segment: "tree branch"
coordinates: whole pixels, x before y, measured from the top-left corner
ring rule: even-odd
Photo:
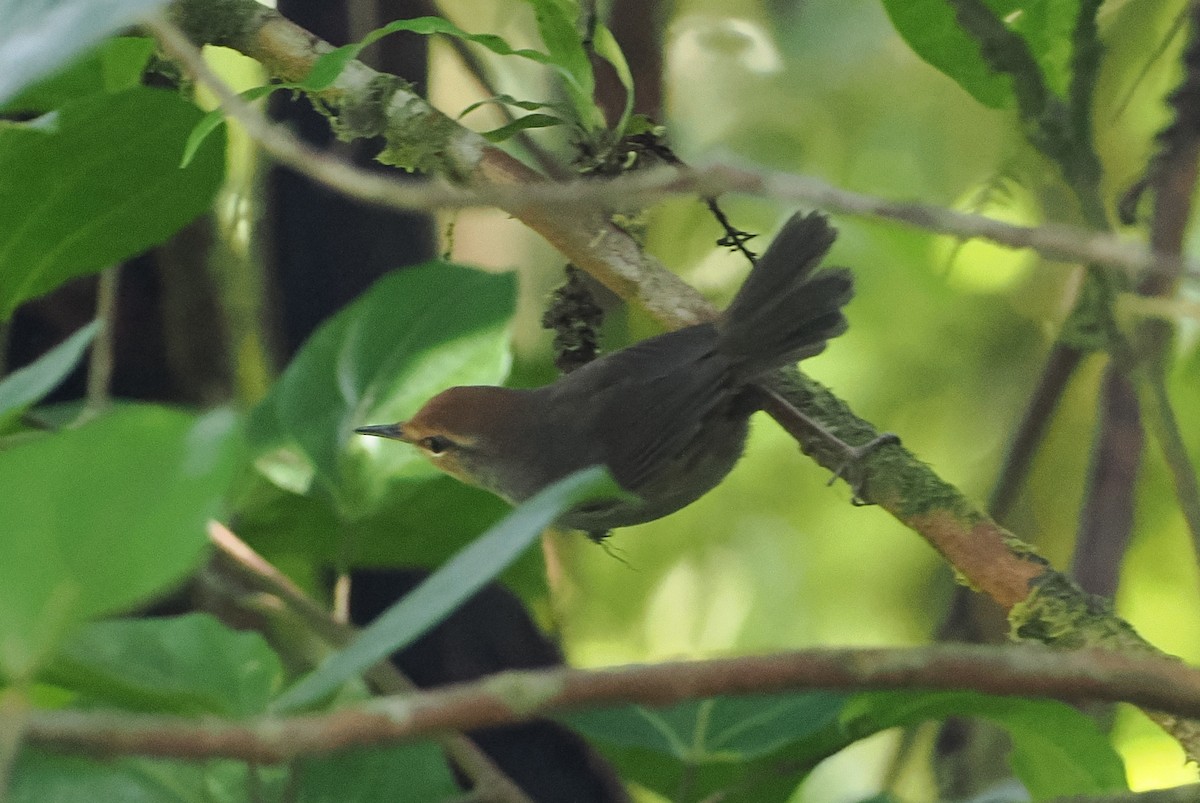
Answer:
[[[1074,702],[1089,700],[1122,701],[1187,716],[1200,716],[1200,672],[1178,662],[1092,650],[1064,654],[1038,647],[941,646],[916,648],[809,650],[775,655],[641,665],[595,670],[564,669],[506,672],[469,683],[354,704],[326,714],[285,717],[265,716],[239,722],[93,711],[44,710],[30,714],[27,737],[36,744],[106,755],[132,754],[193,759],[225,757],[271,764],[357,746],[415,740],[450,731],[505,725],[557,713],[623,702],[659,707],[703,697],[809,689],[886,689],[971,690],[990,694],[1045,697]]]
[[[341,136],[385,135],[392,150],[401,144],[420,151],[414,159],[420,167],[438,170],[456,182],[497,195],[497,205],[539,233],[570,260],[626,300],[641,307],[669,328],[713,319],[717,312],[698,293],[652,259],[590,199],[587,205],[548,204],[521,189],[553,187],[538,174],[437,112],[397,80],[352,61],[332,86],[316,94]],[[857,490],[862,498],[876,503],[927,539],[970,584],[1008,609],[1015,635],[1075,649],[1098,644],[1145,654],[1159,654],[1103,601],[1086,595],[901,446],[889,444],[873,452],[863,461]],[[228,45],[262,62],[269,72],[286,81],[302,80],[328,45],[252,0],[177,0],[170,11],[192,40]],[[822,386],[803,377],[783,374],[771,382],[791,405],[849,443],[867,443],[879,433]],[[727,185],[786,198],[789,184],[810,188],[817,206],[831,188],[800,177],[776,177],[719,170]],[[839,472],[846,468],[842,452],[797,423],[785,406],[767,410],[797,437],[803,450],[824,466]],[[965,217],[916,205],[890,205],[880,210],[876,200],[837,191],[838,198],[863,204],[858,209],[883,216],[904,211],[907,219],[934,222]],[[159,21],[152,26],[166,48],[203,78],[203,64],[173,28]],[[1085,242],[1112,261],[1114,249],[1145,268],[1159,263],[1142,248],[1095,237]],[[1190,723],[1160,718],[1160,722],[1183,741],[1190,755],[1200,756],[1200,744]],[[675,191],[698,188],[686,184],[690,173],[671,173],[661,187]],[[1032,239],[1060,229],[1006,229]],[[990,228],[994,222],[969,216],[971,224]],[[702,187],[700,195],[714,195],[720,187]],[[647,176],[625,179],[633,186]]]
[[[1200,262],[1151,252],[1140,244],[1079,227],[1064,225],[1021,226],[978,215],[920,203],[898,202],[840,189],[817,178],[761,168],[716,164],[698,168],[661,167],[613,178],[551,182],[482,140],[494,172],[509,178],[497,183],[452,184],[439,178],[424,183],[404,182],[362,169],[309,147],[284,128],[274,124],[240,98],[184,46],[184,41],[168,26],[152,22],[147,24],[171,52],[217,95],[228,113],[239,121],[271,157],[310,178],[365,203],[405,210],[483,206],[496,206],[522,216],[512,208],[539,206],[571,211],[660,200],[667,197],[694,194],[708,197],[734,192],[811,205],[836,213],[879,218],[963,240],[982,239],[1010,248],[1034,250],[1047,259],[1089,263],[1135,274],[1143,271],[1200,276]],[[554,224],[542,222],[552,233],[536,229],[551,241],[567,236],[556,230],[570,221]],[[644,270],[654,272],[658,263],[643,258]],[[403,113],[412,115],[426,110],[409,104]]]

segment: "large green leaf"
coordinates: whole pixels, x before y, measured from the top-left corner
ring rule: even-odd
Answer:
[[[512,275],[494,275],[439,261],[391,273],[317,330],[304,345],[255,414],[252,429],[254,442],[263,450],[273,446],[284,451],[263,455],[258,462],[263,471],[293,491],[305,491],[304,463],[337,502],[340,515],[347,520],[357,519],[374,507],[397,477],[435,475],[415,449],[399,444],[352,434],[357,425],[395,421],[414,413],[429,397],[451,385],[497,383],[508,373],[509,353],[505,330],[514,307],[515,283]]]
[[[1014,747],[1010,760],[1014,771],[1036,800],[1074,794],[1095,794],[1125,789],[1122,760],[1092,722],[1075,709],[1056,701],[993,697],[969,692],[899,692],[868,692],[851,696],[805,692],[694,701],[659,710],[633,706],[569,715],[563,719],[602,748],[616,763],[623,776],[670,796],[686,775],[696,800],[721,792],[728,801],[786,801],[813,766],[853,743],[882,730],[955,716],[971,716],[989,719],[1009,731]]]
[[[1014,772],[1036,800],[1068,795],[1095,794],[1127,790],[1123,763],[1104,734],[1100,732],[1093,721],[1071,706],[1051,700],[990,696],[972,692],[863,692],[849,699],[837,726],[845,744],[889,727],[904,726],[955,716],[979,717],[994,722],[1010,734],[1014,746],[1009,760]]]
[[[622,776],[671,797],[686,779],[694,801],[725,790],[731,800],[741,800],[736,791],[746,784],[747,799],[765,802],[787,800],[805,772],[804,766],[795,766],[791,774],[763,768],[773,765],[792,766],[782,758],[790,747],[815,737],[836,722],[846,697],[826,692],[765,694],[742,697],[722,697],[691,701],[658,710],[635,705],[572,714],[561,718],[596,744],[615,762]]]
[[[983,58],[978,41],[960,27],[956,21],[954,5],[946,0],[881,0],[897,31],[920,57],[955,81],[981,103],[992,108],[1011,106],[1015,100],[1009,77],[992,72]],[[985,0],[986,5],[1012,30],[1025,40],[1047,86],[1061,97],[1065,96],[1070,79],[1071,34],[1079,8],[1079,0]]]
[[[39,667],[73,624],[121,610],[169,588],[197,565],[206,547],[205,521],[216,513],[232,472],[233,414],[222,410],[200,417],[152,406],[122,407],[78,429],[65,430],[0,452],[0,485],[5,501],[0,519],[0,656],[0,676],[26,677]]]
[[[301,759],[298,763],[297,800],[301,803],[393,803],[397,801],[434,801],[455,799],[461,795],[439,746],[428,742],[404,745],[353,749],[326,756]]]
[[[405,647],[440,622],[506,568],[565,510],[575,504],[597,496],[610,496],[623,493],[602,467],[593,467],[573,474],[544,489],[516,508],[502,521],[456,555],[415,589],[374,620],[348,647],[330,656],[318,668],[280,696],[274,708],[284,711],[305,707],[332,693],[336,688],[394,652]]]
[[[185,761],[132,758],[97,759],[29,748],[22,751],[13,768],[12,779],[6,800],[10,803],[46,803],[50,801],[120,801],[124,803],[211,803],[217,801],[281,800],[287,778],[286,767],[249,767],[246,763],[232,760]]]
[[[185,140],[203,113],[174,93],[140,87],[113,94],[84,97],[28,125],[0,123],[0,321],[10,316],[17,305],[51,290],[68,279],[95,271],[159,244],[207,209],[224,173],[222,140],[210,137],[185,170],[178,167]]]
[[[0,0],[0,106],[35,81],[58,70],[112,34],[128,26],[158,7],[166,4],[166,0]]]
[[[211,714],[229,717],[248,717],[262,712],[283,683],[283,670],[278,658],[259,633],[232,631],[209,615],[192,614],[173,618],[119,620],[91,623],[66,641],[46,670],[45,680],[84,695],[88,700],[150,713]]]

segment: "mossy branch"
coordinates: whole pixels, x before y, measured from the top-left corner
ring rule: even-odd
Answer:
[[[904,448],[890,444],[870,454],[862,471],[862,496],[885,509],[927,539],[972,586],[1010,610],[1020,610],[1022,632],[1036,635],[1046,631],[1029,625],[1040,613],[1036,589],[1053,586],[1057,605],[1080,611],[1097,611],[1097,603],[981,511]],[[645,254],[629,236],[613,225],[601,208],[574,208],[565,216],[560,207],[514,197],[501,207],[543,236],[572,262],[622,297],[672,328],[714,318],[716,310],[695,291]],[[383,85],[379,74],[353,61],[339,79],[317,95],[339,119],[351,114],[357,104],[369,104],[384,113],[384,129],[420,138],[426,166],[433,166],[452,180],[469,186],[514,185],[544,181],[543,177],[431,108],[400,81],[386,82],[391,94],[371,90]],[[272,11],[262,9],[252,0],[222,0],[221,7],[240,4],[245,28],[234,31],[223,24],[220,42],[259,60],[276,78],[300,80],[328,45]],[[813,415],[834,433],[855,442],[866,442],[878,433],[870,424],[854,415],[842,401],[813,382],[780,377],[788,404]],[[1080,642],[1093,645],[1112,643],[1106,633],[1121,633],[1121,647],[1132,643],[1145,652],[1158,652],[1109,610],[1099,617],[1109,626],[1082,631]],[[802,449],[833,470],[843,469],[823,440],[789,418],[786,410],[770,411],[800,441]],[[208,0],[177,0],[171,13],[196,43],[209,41],[196,20],[216,11]],[[169,43],[171,31],[159,27],[159,38]],[[168,45],[176,55],[185,56],[177,45]],[[375,119],[369,112],[360,119]],[[1189,754],[1200,756],[1190,745]]]

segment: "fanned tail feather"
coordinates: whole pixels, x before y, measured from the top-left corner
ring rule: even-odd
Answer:
[[[752,377],[793,363],[821,352],[828,340],[844,332],[848,325],[841,309],[853,296],[853,278],[846,268],[835,268],[814,272],[835,240],[836,233],[822,214],[797,214],[789,219],[750,274],[719,322],[719,348],[745,377]]]

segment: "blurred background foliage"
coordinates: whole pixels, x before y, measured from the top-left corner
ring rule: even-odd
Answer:
[[[192,405],[231,400],[254,409],[246,426],[254,468],[243,475],[229,509],[237,532],[310,590],[324,595],[330,570],[384,566],[436,566],[505,513],[504,504],[438,475],[398,445],[352,437],[352,426],[404,418],[432,391],[461,382],[539,384],[554,378],[549,335],[539,324],[549,291],[562,281],[562,258],[513,220],[493,211],[399,215],[359,206],[258,160],[244,135],[231,124],[224,182],[211,213],[167,244],[123,267],[116,330],[115,395]],[[845,189],[976,212],[1019,223],[1081,222],[1057,170],[1025,142],[1014,110],[988,108],[912,52],[878,2],[690,0],[667,4],[612,1],[609,19],[634,71],[639,109],[665,125],[670,145],[685,162],[744,161],[819,177]],[[951,572],[924,542],[878,509],[851,506],[849,490],[806,459],[775,423],[759,416],[744,460],[718,489],[673,517],[617,532],[602,550],[576,533],[553,533],[504,576],[575,664],[589,666],[829,645],[922,644],[938,632],[955,586]],[[966,244],[874,220],[836,216],[840,236],[827,262],[851,267],[858,283],[848,333],[802,367],[878,428],[898,433],[908,448],[976,500],[987,499],[1008,441],[1081,279],[1079,268],[977,242]],[[1105,50],[1093,114],[1107,207],[1143,172],[1167,115],[1162,98],[1179,81],[1182,0],[1116,0],[1103,4],[1099,22]],[[1196,560],[1156,445],[1149,441],[1138,488],[1134,542],[1122,568],[1117,608],[1151,643],[1193,661],[1200,660],[1200,623]],[[1102,358],[1092,357],[1074,377],[1008,525],[1059,567],[1069,567],[1093,432]],[[539,46],[530,5],[519,0],[448,0],[444,3],[279,0],[282,13],[338,45],[392,19],[439,12],[469,31],[499,34],[515,46]],[[723,232],[701,202],[681,197],[632,218],[649,251],[719,304],[727,302],[749,269],[743,258],[715,245]],[[449,43],[401,34],[362,53],[367,62],[416,82],[450,116],[489,95]],[[22,365],[91,317],[95,280],[81,279],[19,308],[8,331],[10,365]],[[1195,780],[1177,745],[1131,710],[1119,709],[1116,737],[1134,789]],[[801,794],[803,801],[852,800],[878,790],[900,737],[871,738],[818,769]],[[1191,321],[1183,321],[1170,380],[1177,414],[1194,455],[1200,447],[1200,355]],[[482,52],[475,54],[495,91],[536,101],[554,94],[543,67]],[[338,143],[307,103],[275,93],[270,109],[310,140],[367,166],[378,143]],[[734,226],[760,234],[757,251],[794,208],[766,198],[721,198]],[[413,330],[395,310],[431,268],[453,277],[454,286],[430,290],[441,305]],[[657,331],[655,325],[600,294],[609,309],[603,344],[611,350]],[[209,60],[239,90],[264,81],[257,63],[222,48],[207,48]],[[527,135],[565,165],[572,145],[559,129]],[[446,264],[382,275],[438,256],[497,275],[468,277]],[[918,800],[930,794],[929,776],[911,771],[898,787]],[[464,120],[481,131],[503,123],[485,107]],[[622,99],[612,80],[599,91],[612,110]],[[451,341],[423,327],[453,319]],[[80,394],[81,373],[60,390],[60,400]],[[396,376],[420,377],[420,387],[391,385]],[[531,150],[515,140],[505,146],[529,159]]]
[[[685,161],[741,160],[820,177],[845,189],[973,211],[1017,223],[1080,222],[1057,169],[1027,144],[1012,110],[990,110],[911,51],[877,3],[683,2],[633,13],[662,32],[662,115],[671,145]],[[794,443],[766,417],[756,421],[746,457],[719,489],[668,519],[618,532],[611,542],[619,560],[570,535],[552,539],[552,553],[564,566],[555,589],[553,614],[571,660],[586,665],[827,644],[922,643],[937,630],[951,592],[952,575],[928,546],[878,510],[851,508],[845,486],[825,487],[826,475],[798,454]],[[1008,442],[1080,280],[1078,268],[976,242],[967,244],[871,220],[834,217],[841,234],[827,262],[851,266],[858,282],[849,332],[803,367],[881,429],[897,432],[916,454],[981,503],[986,500]],[[1106,48],[1095,101],[1096,135],[1108,208],[1144,170],[1156,133],[1169,119],[1162,100],[1178,80],[1180,2],[1136,1],[1104,4],[1099,23]],[[1150,641],[1190,659],[1200,658],[1196,560],[1156,445],[1149,441],[1138,488],[1135,540],[1122,572],[1117,607]],[[1067,392],[1009,525],[1059,567],[1069,567],[1092,439],[1102,357],[1088,358]],[[683,198],[651,209],[644,218],[649,250],[720,304],[730,298],[748,268],[741,257],[713,245],[721,230],[699,202]],[[460,215],[455,230],[454,253],[521,270],[524,298],[516,325],[517,377],[542,376],[548,338],[536,328],[544,289],[558,280],[558,260],[533,241],[506,255],[493,238],[495,215]],[[1118,727],[1135,789],[1192,778],[1176,745],[1137,718],[1122,716]],[[1177,410],[1193,450],[1199,433],[1195,335],[1185,322],[1171,383]],[[519,5],[446,3],[446,14],[518,41],[528,28]],[[792,209],[766,200],[729,197],[721,201],[736,226],[767,235]],[[449,110],[464,103],[463,86],[446,75],[456,64],[435,46],[433,99]],[[523,66],[499,59],[489,63],[503,92],[532,94]],[[619,316],[605,333],[612,348],[653,331],[651,324]]]

